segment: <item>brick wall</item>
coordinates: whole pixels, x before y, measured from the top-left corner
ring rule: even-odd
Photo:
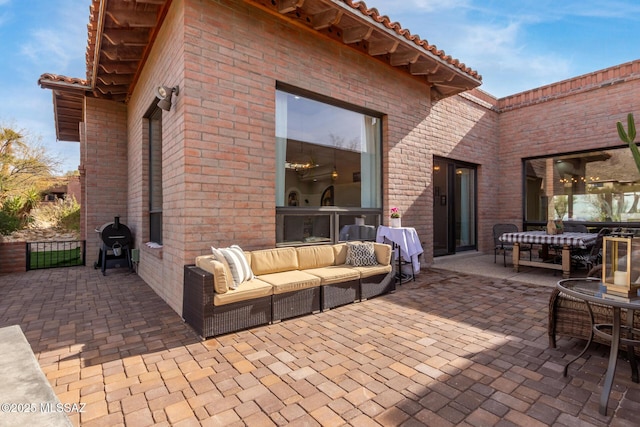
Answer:
[[[88,265],[92,259],[97,260],[101,241],[95,230],[106,223],[113,222],[115,216],[120,216],[121,223],[128,225],[127,210],[127,182],[128,181],[126,115],[127,110],[125,104],[102,100],[87,98],[85,102],[85,117],[81,157],[82,212],[81,239],[86,239],[86,246]]]
[[[127,132],[129,143],[126,151],[117,150],[128,160],[127,223],[136,233],[136,246],[142,248],[139,275],[179,313],[182,305],[182,266],[215,246],[238,244],[248,250],[275,246],[275,90],[277,81],[378,112],[383,113],[383,212],[396,205],[403,211],[403,224],[415,226],[424,243],[427,263],[431,261],[432,202],[431,173],[433,155],[451,155],[461,160],[493,167],[495,155],[489,148],[495,136],[495,114],[473,97],[447,99],[432,105],[426,83],[307,29],[286,22],[260,9],[242,2],[179,0],[173,1],[127,106]],[[181,87],[172,109],[163,113],[163,141],[164,247],[161,252],[143,246],[148,239],[147,154],[144,115],[153,103],[155,87],[161,84]],[[485,185],[492,186],[491,175],[482,175]],[[450,123],[450,114],[457,117],[456,123]]]
[[[164,23],[158,34],[128,105],[128,121],[127,130],[129,141],[128,152],[128,211],[129,225],[135,232],[136,247],[140,249],[140,260],[138,274],[179,314],[182,309],[182,298],[183,266],[187,261],[184,255],[185,236],[184,232],[185,210],[189,208],[184,201],[185,170],[184,157],[184,138],[189,137],[184,125],[185,106],[189,99],[188,91],[184,88],[184,34],[183,19],[184,1],[173,0]],[[174,97],[171,111],[162,111],[163,223],[163,249],[151,249],[145,245],[149,240],[149,153],[148,126],[145,117],[156,102],[155,89],[159,85],[179,86],[180,94]]]
[[[24,272],[26,271],[26,242],[0,242],[0,274],[4,274]]]
[[[431,176],[433,155],[471,163],[478,166],[478,222],[480,251],[492,250],[491,224],[503,221],[522,222],[521,165],[522,157],[618,145],[614,122],[638,106],[637,79],[598,80],[598,89],[581,90],[573,83],[499,100],[479,90],[431,103],[426,83],[352,49],[249,4],[235,1],[173,0],[127,105],[95,100],[87,101],[86,145],[83,159],[87,212],[88,255],[92,249],[90,230],[119,214],[136,236],[136,247],[142,248],[139,274],[176,312],[181,312],[183,266],[213,246],[237,244],[248,250],[275,246],[275,87],[280,82],[383,114],[383,214],[396,205],[403,213],[403,224],[415,227],[425,247],[425,265],[432,263],[433,193]],[[163,250],[149,249],[143,244],[148,241],[148,142],[144,117],[153,103],[156,85],[181,86],[171,111],[163,112]],[[569,87],[571,94],[548,94]]]
[[[26,272],[26,242],[2,242],[0,245],[0,274],[22,272]]]
[[[632,112],[640,117],[640,60],[587,75],[499,100],[499,105],[506,110],[499,114],[500,165],[498,179],[499,192],[496,205],[502,221],[523,223],[522,211],[522,158],[603,148],[624,146],[617,136],[616,121],[625,121],[627,113]]]
[[[187,259],[207,251],[210,245],[244,244],[247,249],[271,247],[275,244],[275,88],[277,82],[286,84],[379,112],[384,115],[383,128],[383,212],[397,205],[403,213],[403,224],[415,226],[427,249],[431,251],[432,204],[431,171],[433,154],[453,153],[458,159],[476,163],[493,162],[494,153],[484,143],[492,141],[495,135],[490,123],[496,120],[479,104],[457,97],[431,105],[428,86],[423,81],[404,74],[367,56],[301,27],[286,22],[250,5],[227,1],[214,2],[189,2],[185,14],[186,97],[190,99],[185,112],[185,124],[189,137],[186,141],[187,189],[185,203],[194,207],[185,223]],[[450,114],[456,115],[458,123],[450,124]],[[476,124],[481,117],[487,117],[487,123]],[[477,151],[472,145],[477,142],[483,143]]]

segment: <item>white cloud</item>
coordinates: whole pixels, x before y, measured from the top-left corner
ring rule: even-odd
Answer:
[[[86,1],[82,0],[65,0],[55,9],[60,15],[48,21],[48,25],[42,25],[29,31],[25,40],[20,46],[20,53],[27,58],[36,68],[47,67],[43,72],[51,72],[64,74],[73,68],[77,69],[79,64],[84,64],[84,54],[86,47],[87,34],[86,27],[89,17]]]

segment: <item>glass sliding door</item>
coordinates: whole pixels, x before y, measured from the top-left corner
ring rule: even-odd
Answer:
[[[434,238],[434,256],[453,254],[460,251],[476,249],[477,243],[476,180],[476,166],[443,158],[434,158],[433,183],[434,196],[433,203]]]
[[[457,164],[455,168],[454,205],[453,203],[455,222],[455,248],[456,252],[473,249],[477,248],[476,247],[476,181],[475,177],[476,173],[475,167],[464,166]]]
[[[434,256],[446,255],[450,253],[450,230],[451,228],[449,224],[451,216],[450,211],[450,204],[448,203],[449,185],[449,180],[447,171],[448,165],[443,159],[434,159],[433,176],[434,199],[433,202],[433,222],[434,220],[433,234]]]

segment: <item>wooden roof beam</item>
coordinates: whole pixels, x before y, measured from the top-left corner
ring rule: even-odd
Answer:
[[[279,13],[284,14],[296,11],[298,7],[302,7],[304,3],[305,0],[278,0],[277,8],[278,8]]]
[[[398,47],[400,42],[397,40],[388,39],[384,40],[375,41],[369,40],[368,53],[373,56],[383,55],[395,52]]]
[[[114,61],[138,61],[141,59],[142,53],[140,49],[130,48],[104,47],[102,52],[109,60]]]
[[[103,71],[107,73],[124,74],[135,74],[137,67],[137,63],[129,62],[125,64],[119,63],[101,62],[99,66]]]
[[[145,47],[149,42],[147,33],[146,32],[117,29],[109,29],[104,32],[104,37],[111,45],[122,45],[130,47]]]
[[[133,76],[132,74],[106,74],[98,76],[98,80],[103,84],[108,85],[124,85],[130,83]]]
[[[373,32],[373,27],[365,26],[357,26],[343,29],[342,38],[344,43],[351,44],[359,42],[364,40],[368,40],[371,36]]]
[[[325,11],[314,14],[312,18],[312,25],[315,30],[320,30],[325,29],[331,26],[339,23],[343,16],[343,12],[336,9],[330,9]]]
[[[416,51],[404,51],[400,52],[396,51],[397,52],[392,53],[390,57],[390,64],[395,67],[402,66],[414,63],[419,59],[420,53]]]
[[[151,28],[155,27],[157,20],[157,15],[155,12],[137,11],[134,14],[130,9],[120,8],[119,9],[111,8],[105,12],[114,22],[117,26],[125,28],[127,27],[134,28]]]
[[[425,60],[417,60],[419,61],[410,64],[409,70],[412,75],[430,75],[436,73],[440,69],[441,65],[436,62],[429,62]]]

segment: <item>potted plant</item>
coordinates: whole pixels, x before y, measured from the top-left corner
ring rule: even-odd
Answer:
[[[391,207],[390,222],[390,227],[396,228],[401,227],[401,218],[399,210],[397,207],[393,207],[392,209]]]

